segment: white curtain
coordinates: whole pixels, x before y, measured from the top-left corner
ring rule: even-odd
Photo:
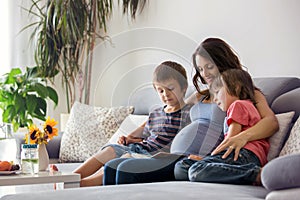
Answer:
[[[0,16],[1,14],[0,21],[2,30],[0,46],[1,51],[0,68],[1,75],[6,72],[10,71],[10,68],[17,67],[23,68],[27,66],[34,66],[33,45],[29,40],[31,32],[30,28],[20,32],[23,28],[29,24],[31,19],[30,18],[27,11],[21,8],[29,8],[31,1],[29,0],[0,0]]]
[[[0,53],[1,57],[0,62],[0,69],[1,75],[6,71],[8,71],[10,63],[9,65],[9,61],[10,59],[9,56],[10,49],[9,42],[9,25],[8,14],[9,16],[8,2],[11,0],[4,0],[0,1],[0,26],[2,27],[0,39]]]

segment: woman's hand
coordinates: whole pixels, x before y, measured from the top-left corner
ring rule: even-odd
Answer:
[[[234,152],[234,158],[235,162],[237,160],[239,155],[240,149],[244,147],[248,141],[246,137],[242,134],[240,134],[224,139],[222,143],[213,151],[211,155],[214,155],[219,153],[222,151],[228,149],[222,157],[224,160],[233,150]]]

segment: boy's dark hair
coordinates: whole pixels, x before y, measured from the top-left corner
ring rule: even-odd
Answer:
[[[175,62],[171,61],[166,61],[157,66],[153,74],[153,82],[161,82],[171,79],[177,80],[180,85],[181,89],[186,89],[188,85],[186,71],[183,66]]]
[[[229,69],[227,70],[222,72],[212,83],[210,87],[210,91],[212,92],[220,88],[221,87],[225,86],[226,90],[230,95],[239,97],[239,99],[244,100],[248,99],[252,101],[255,106],[256,102],[254,96],[255,87],[254,85],[251,77],[247,71],[240,69]]]

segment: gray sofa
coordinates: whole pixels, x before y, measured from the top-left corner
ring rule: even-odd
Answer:
[[[44,192],[36,192],[33,194],[22,194],[8,195],[1,198],[1,200],[20,199],[24,199],[29,198],[33,200],[48,199],[64,199],[69,198],[74,200],[88,199],[141,199],[145,200],[160,199],[171,199],[175,200],[190,199],[227,199],[234,200],[247,199],[251,200],[258,199],[276,200],[283,199],[299,199],[300,185],[293,183],[290,187],[288,181],[285,182],[286,186],[275,190],[268,188],[270,187],[257,186],[222,184],[202,183],[173,181],[175,182],[165,182],[124,185],[97,187],[82,188]],[[284,113],[292,111],[296,112],[290,125],[290,130],[298,118],[300,111],[300,79],[297,77],[269,77],[267,78],[254,78],[255,85],[262,90],[266,97],[268,102],[275,114]],[[152,105],[160,103],[151,87],[142,91],[139,91],[128,100],[129,104],[135,106],[135,114],[146,114]],[[46,146],[51,159],[58,159],[59,155],[60,143],[61,135],[55,138]],[[22,138],[16,134],[18,145],[22,144]],[[71,164],[58,164],[63,171],[66,166]],[[278,174],[271,174],[267,172],[263,176],[278,176]],[[140,102],[139,96],[143,95],[145,102]],[[271,163],[276,166],[276,160],[281,158],[275,158]],[[286,169],[289,173],[293,173],[293,170]],[[299,162],[300,156],[296,157]],[[145,99],[145,96],[150,97]],[[288,137],[287,134],[285,141]],[[265,183],[269,184],[270,181]],[[300,137],[299,133],[297,137]],[[71,169],[67,167],[69,171]]]

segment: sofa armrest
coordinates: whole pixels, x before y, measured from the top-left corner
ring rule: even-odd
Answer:
[[[59,153],[60,149],[61,139],[63,132],[59,132],[58,136],[53,137],[53,139],[49,141],[47,145],[46,146],[48,153],[50,159],[58,159],[59,157]],[[24,136],[24,132],[17,132],[13,133],[13,135],[14,139],[15,137],[17,150],[16,153],[16,158],[19,160],[21,156],[21,145],[25,143]]]
[[[262,183],[265,188],[272,191],[273,190],[278,190],[294,188],[300,188],[300,176],[299,172],[300,160],[300,154],[298,153],[294,153],[296,154],[292,154],[284,156],[279,157],[273,160],[268,163],[263,167],[261,176],[262,180]]]

